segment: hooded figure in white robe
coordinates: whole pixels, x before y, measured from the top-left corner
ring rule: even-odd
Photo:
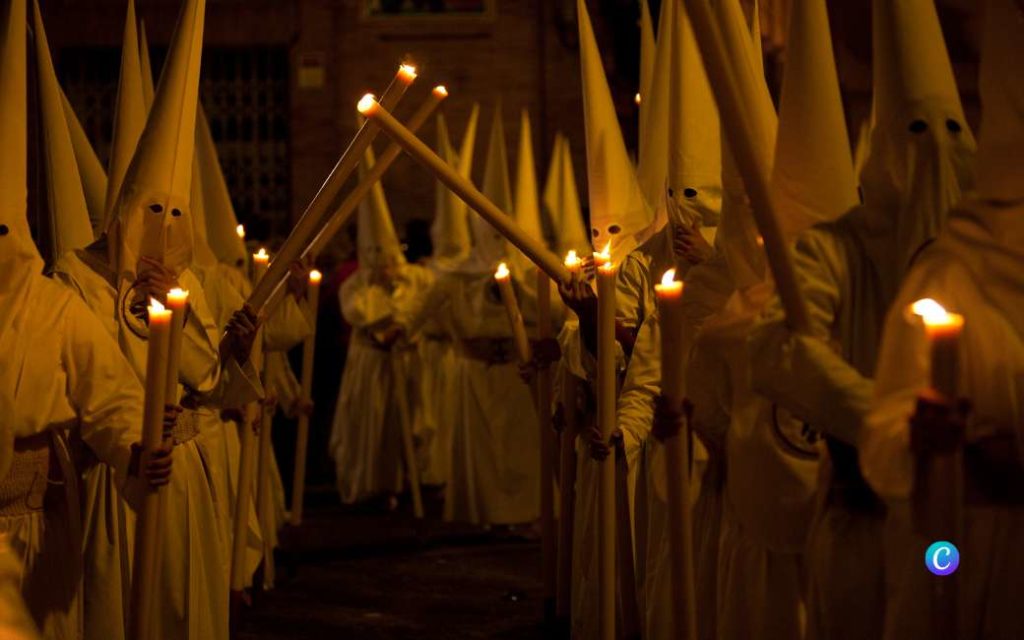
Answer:
[[[338,489],[343,503],[353,503],[375,497],[396,495],[402,492],[405,482],[402,441],[403,413],[411,421],[415,406],[415,388],[410,384],[409,369],[413,353],[406,338],[411,335],[410,320],[418,311],[433,282],[433,273],[424,267],[406,262],[397,237],[380,182],[360,204],[357,243],[359,269],[341,288],[339,296],[343,317],[354,328],[337,402],[330,446],[336,465]],[[372,151],[368,151],[364,165],[373,166]],[[404,413],[397,403],[405,403]]]
[[[507,242],[490,224],[473,212],[468,221],[474,245],[468,257],[457,266],[440,275],[413,326],[420,327],[429,313],[432,320],[450,332],[454,353],[448,413],[452,429],[444,513],[445,520],[479,524],[512,525],[531,522],[539,516],[539,435],[535,409],[529,388],[519,377],[510,325],[493,276],[499,263],[509,261]],[[512,200],[503,133],[496,119],[491,131],[482,190],[502,211],[512,211]],[[513,279],[519,297],[524,289]]]
[[[41,275],[43,263],[33,243],[26,218],[27,168],[26,9],[24,0],[9,2],[0,36],[0,170],[0,246],[0,345],[5,355],[0,361],[0,471],[4,497],[0,525],[23,569],[15,570],[30,614],[46,638],[72,639],[81,638],[82,525],[76,472],[68,444],[81,443],[81,454],[93,456],[111,467],[119,491],[131,489],[132,444],[137,443],[141,432],[142,387],[114,342],[88,308],[69,291]],[[39,51],[46,48],[45,37],[36,21]]]
[[[164,529],[158,603],[155,617],[164,637],[198,637],[221,638],[227,635],[227,580],[223,571],[229,551],[222,536],[220,499],[208,469],[216,465],[197,441],[202,406],[239,406],[261,392],[251,361],[219,360],[220,333],[198,277],[189,267],[193,260],[193,227],[190,203],[199,73],[205,6],[204,0],[185,1],[151,109],[106,224],[105,236],[85,250],[66,255],[57,265],[55,273],[85,300],[119,343],[140,380],[144,378],[147,330],[140,316],[142,297],[137,289],[172,276],[189,294],[189,313],[185,325],[179,381],[185,387],[182,402],[187,408],[174,434],[175,472],[168,490],[168,521],[174,525]],[[141,85],[141,76],[136,76],[135,85]]]
[[[425,462],[422,467],[424,484],[443,485],[447,482],[450,461],[452,425],[450,413],[451,383],[454,366],[454,354],[451,328],[442,326],[437,319],[428,318],[421,330],[418,342],[419,371],[418,382],[420,404],[415,432],[422,439]],[[435,217],[431,227],[433,251],[428,267],[439,277],[456,267],[468,257],[472,246],[469,228],[469,212],[466,204],[439,181],[436,188]],[[437,117],[438,154],[467,178],[471,178],[475,148],[479,106],[474,103],[458,153],[453,149],[445,119],[440,113]]]
[[[1024,559],[1019,543],[1024,537],[1024,402],[1024,325],[1020,309],[1024,308],[1024,150],[1024,87],[1018,69],[1024,41],[1024,7],[1014,0],[991,0],[986,3],[979,80],[983,116],[977,155],[975,193],[951,211],[947,229],[921,254],[908,273],[887,316],[878,357],[871,407],[858,439],[864,476],[889,506],[886,565],[887,609],[884,638],[914,640],[937,637],[934,620],[949,620],[948,612],[937,610],[932,595],[936,583],[950,578],[930,575],[921,564],[926,549],[933,541],[913,532],[910,504],[919,459],[911,448],[915,403],[930,385],[931,348],[921,321],[908,308],[914,301],[929,297],[965,319],[957,344],[958,374],[955,380],[955,395],[971,403],[962,424],[964,494],[962,538],[947,536],[959,549],[961,562],[955,575],[959,599],[955,606],[957,628],[945,630],[951,638],[1024,638],[1024,619],[1019,608]]]
[[[823,433],[828,453],[822,468],[820,499],[807,543],[808,597],[808,630],[810,637],[830,639],[880,637],[885,607],[882,534],[886,509],[861,476],[856,447],[871,398],[872,381],[885,315],[913,258],[941,229],[949,209],[970,184],[969,166],[974,142],[966,124],[933,4],[927,1],[879,2],[874,3],[874,129],[860,182],[865,202],[831,223],[820,224],[798,237],[793,262],[810,311],[811,335],[793,335],[787,327],[779,301],[770,303],[750,339],[750,358],[754,387],[816,432]],[[842,191],[837,187],[805,201],[804,212],[825,216],[834,213],[844,190],[852,197],[853,183],[849,175]],[[804,179],[804,190],[841,176],[838,164],[818,160],[830,172],[819,179]],[[803,157],[828,158],[823,147]],[[800,182],[793,180],[790,193],[799,193]],[[807,142],[821,141],[825,136],[807,136]]]

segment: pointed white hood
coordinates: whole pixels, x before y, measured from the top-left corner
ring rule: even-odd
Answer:
[[[584,115],[586,135],[588,188],[590,208],[591,240],[594,249],[600,251],[610,244],[613,262],[620,263],[630,252],[650,235],[653,215],[647,206],[639,185],[622,136],[593,30],[584,0],[577,0]]]
[[[40,209],[45,211],[40,229],[44,251],[51,264],[68,251],[83,248],[95,240],[63,105],[62,94],[58,84],[38,3],[33,0],[33,22],[38,94],[38,108],[40,115],[41,158],[45,203],[40,203]]]
[[[857,187],[834,59],[825,0],[793,0],[791,7],[786,64],[783,79],[772,185],[777,210],[785,212],[783,231],[791,236],[814,224],[835,219],[858,204]]]
[[[549,168],[543,194],[543,203],[553,227],[555,238],[555,249],[563,258],[570,250],[576,251],[578,256],[585,256],[591,247],[581,211],[569,140],[562,133],[556,135]]]
[[[61,99],[74,154],[82,184],[94,237],[99,237],[104,231],[106,196],[108,183],[106,172],[65,94],[61,88]]]
[[[513,206],[508,169],[507,151],[500,103],[495,106],[487,149],[482,189],[482,193],[504,212],[513,212]],[[460,270],[469,273],[491,273],[507,256],[507,243],[504,237],[481,216],[474,213],[470,218],[470,228],[473,239],[473,249]]]
[[[692,226],[695,221],[700,221],[703,226],[717,226],[722,206],[722,187],[721,134],[717,109],[689,18],[681,4],[666,2],[668,10],[662,14],[665,21],[661,31],[669,42],[669,109],[667,145],[667,185],[676,206],[669,208],[669,222],[674,225]]]
[[[458,198],[442,183],[438,180],[435,193],[435,217],[431,227],[431,234],[434,259],[446,262],[457,263],[466,258],[471,248],[466,208],[455,207],[455,202]],[[443,114],[437,114],[438,155],[454,168],[458,168],[459,164],[457,155],[451,143],[447,126]]]
[[[205,112],[200,103],[197,118],[196,154],[199,160],[202,177],[202,190],[207,239],[211,249],[222,263],[238,268],[243,268],[247,262],[247,250],[243,239],[237,235],[238,220],[236,216]]]
[[[128,0],[117,96],[114,117],[114,126],[107,170],[108,180],[103,231],[108,231],[113,216],[112,213],[125,177],[146,123],[147,113],[141,79],[141,67],[139,59],[139,47],[134,0]]]
[[[879,230],[887,227],[894,243],[888,252],[893,258],[892,272],[901,273],[924,244],[934,238],[943,226],[948,211],[973,184],[972,167],[975,144],[965,119],[933,0],[873,0],[873,55],[874,65],[873,126],[870,148],[861,176],[861,182],[865,203]]]
[[[360,268],[371,269],[403,264],[405,260],[393,223],[390,211],[385,198],[381,181],[376,181],[369,195],[360,202],[358,213],[357,242],[357,255]],[[358,169],[361,181],[376,162],[372,148],[367,148],[364,160]]]

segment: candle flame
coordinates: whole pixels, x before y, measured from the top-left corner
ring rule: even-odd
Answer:
[[[376,99],[374,95],[370,93],[366,93],[359,101],[357,105],[357,110],[365,116],[369,115],[376,109],[377,105]]]
[[[399,68],[398,74],[405,80],[409,82],[416,79],[417,75],[416,67],[410,64],[402,64]]]
[[[675,280],[676,269],[668,269],[663,275],[661,279],[661,286],[670,286]]]
[[[569,250],[566,256],[564,263],[566,266],[570,267],[579,265],[580,259],[577,254],[576,250]]]
[[[321,282],[322,278],[322,273],[315,269],[314,269],[309,272],[309,279],[310,283],[317,284]]]
[[[236,227],[236,234],[237,234],[239,238],[244,239],[245,237],[245,230],[244,225],[240,224],[239,223]]]
[[[498,265],[494,278],[499,279],[506,279],[509,277],[510,273],[506,263],[503,262]]]
[[[157,313],[164,312],[166,309],[164,305],[160,301],[155,298],[151,297],[149,301],[149,311],[151,315]]]
[[[641,93],[637,92],[634,99],[637,106],[641,105],[642,100]]]
[[[439,85],[433,88],[432,92],[434,96],[440,99],[444,98],[448,96],[448,91],[444,85]]]

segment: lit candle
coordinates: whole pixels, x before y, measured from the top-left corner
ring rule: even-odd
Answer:
[[[616,425],[616,350],[615,329],[617,268],[608,260],[597,267],[597,298],[598,306],[597,329],[597,419],[601,437],[604,442],[609,442]],[[616,597],[616,511],[615,458],[614,453],[599,463],[598,509],[599,577],[599,601],[602,608],[611,608],[601,614],[609,617],[602,619],[602,626],[613,625]]]
[[[962,315],[950,313],[940,304],[932,299],[926,298],[916,301],[911,307],[912,311],[922,319],[931,347],[931,387],[946,400],[953,401],[957,398],[959,337],[965,320]]]
[[[311,331],[304,341],[300,381],[303,400],[311,402],[312,381],[315,350],[320,287],[322,279],[322,273],[314,268],[309,274],[307,298]],[[307,411],[302,411],[298,419],[296,447],[292,489],[292,502],[290,512],[290,525],[298,526],[302,523],[307,452],[308,446],[309,422],[310,417]]]
[[[331,212],[331,207],[347,180],[360,163],[366,151],[379,132],[378,127],[367,121],[360,128],[339,159],[279,250],[266,278],[256,284],[247,302],[258,312],[262,310],[273,292],[288,276],[290,265],[305,253]],[[399,68],[393,81],[382,97],[382,103],[390,108],[395,106],[416,77],[416,69],[410,65],[404,63]]]
[[[684,394],[682,340],[683,317],[682,312],[682,296],[685,283],[675,280],[676,269],[670,269],[664,273],[660,283],[655,285],[655,289],[660,317],[659,321],[661,337],[662,394],[670,401],[672,406],[677,408],[681,406]]]
[[[500,263],[494,275],[503,302],[506,310],[511,327],[518,357],[521,364],[528,364],[532,359],[532,354],[524,323],[512,283],[509,271],[505,263]]]
[[[580,271],[582,262],[575,250],[569,250],[564,261],[564,263],[570,274],[578,274]]]
[[[261,247],[257,253],[252,254],[253,274],[252,273],[253,282],[257,284],[262,281],[264,277],[269,271],[270,257],[266,249]]]
[[[139,480],[146,487],[136,527],[131,598],[131,625],[137,633],[131,637],[144,637],[149,634],[141,633],[150,627],[159,569],[157,537],[160,525],[160,495],[146,480],[144,470],[139,468]],[[168,365],[173,313],[157,300],[151,297],[148,309],[148,326],[147,355],[145,389],[143,412],[141,465],[146,453],[157,449],[162,445],[168,370]]]
[[[398,144],[392,142],[358,184],[344,199],[302,256],[320,254],[341,228],[345,225],[359,205],[400,155],[402,150]],[[441,102],[448,97],[448,91],[442,84],[433,88],[430,96],[409,120],[406,126],[412,132],[418,131],[434,112]]]
[[[371,94],[360,100],[357,106],[360,113],[378,125],[409,154],[433,173],[435,177],[486,220],[512,244],[556,281],[569,284],[570,274],[559,258],[548,250],[541,241],[526,233],[515,221],[514,217],[504,212],[479,191],[473,184],[394,118],[383,104],[377,102]]]

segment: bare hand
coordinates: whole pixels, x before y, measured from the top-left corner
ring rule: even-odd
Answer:
[[[220,344],[220,353],[222,360],[233,358],[240,364],[245,364],[249,358],[258,332],[259,320],[252,307],[247,304],[233,314],[226,327],[226,333]]]
[[[683,259],[691,265],[695,265],[703,263],[710,259],[713,249],[700,232],[701,223],[698,219],[692,226],[681,225],[673,228],[673,252],[677,259]]]
[[[179,286],[177,275],[162,263],[152,258],[142,257],[139,262],[138,269],[138,274],[134,283],[134,288],[147,299],[154,298],[166,305],[168,291]]]
[[[297,300],[301,300],[305,295],[308,287],[309,269],[303,261],[295,260],[289,266],[289,274],[287,280],[287,284],[288,292]]]

